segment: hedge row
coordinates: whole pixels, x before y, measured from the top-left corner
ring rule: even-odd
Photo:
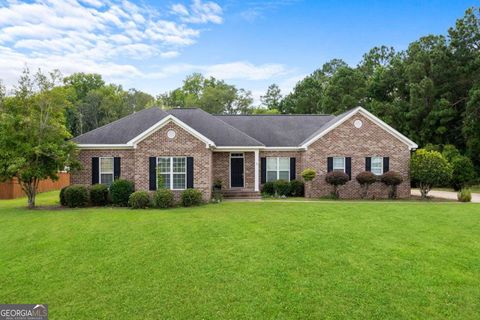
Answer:
[[[105,185],[97,184],[90,187],[82,185],[71,185],[60,190],[60,205],[74,208],[74,207],[101,206],[111,205],[135,208],[145,208],[149,207],[162,208],[169,208],[176,205],[173,192],[167,189],[163,189],[157,190],[152,196],[149,192],[143,191],[134,191],[134,186],[133,182],[126,180],[115,180],[109,188]],[[181,193],[180,202],[181,205],[187,207],[199,205],[203,203],[202,194],[198,189],[186,189]]]
[[[293,180],[289,182],[285,180],[277,180],[275,181],[267,182],[263,185],[262,192],[264,195],[271,196],[276,196],[285,197],[289,196],[300,197],[304,195],[304,182],[297,180]]]

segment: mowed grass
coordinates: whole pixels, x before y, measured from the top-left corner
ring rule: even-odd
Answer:
[[[169,210],[134,210],[114,208],[94,208],[70,210],[29,210],[20,208],[26,199],[0,202],[0,302],[5,303],[49,303],[50,319],[413,319],[478,319],[480,312],[480,206],[476,204],[400,202],[363,203],[323,202],[288,203],[276,202],[225,203],[188,209],[180,208]],[[56,192],[40,195],[39,204],[51,204],[57,200]]]

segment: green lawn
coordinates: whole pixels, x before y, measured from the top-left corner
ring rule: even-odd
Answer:
[[[475,204],[402,202],[344,203],[313,202],[295,203],[270,202],[226,203],[187,209],[158,210],[100,209],[55,210],[47,209],[29,211],[20,207],[26,200],[0,201],[0,303],[49,303],[50,319],[334,319],[478,319],[480,312],[480,206]],[[40,195],[39,204],[53,204],[56,200],[56,192]]]

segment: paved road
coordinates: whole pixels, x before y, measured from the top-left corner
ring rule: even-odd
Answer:
[[[448,191],[439,191],[433,190],[428,193],[429,196],[431,196],[439,198],[450,199],[457,200],[457,194],[456,192]],[[480,194],[478,193],[472,193],[472,202],[476,203],[480,203]],[[417,189],[411,189],[411,194],[416,196],[420,196],[420,191]]]

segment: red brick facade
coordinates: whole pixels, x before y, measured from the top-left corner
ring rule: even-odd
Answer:
[[[354,178],[357,174],[365,170],[365,157],[390,157],[390,170],[399,172],[405,181],[398,187],[398,196],[402,198],[409,197],[410,193],[409,163],[410,157],[410,151],[407,145],[361,114],[356,114],[333,130],[308,146],[307,150],[299,151],[266,151],[260,149],[259,158],[266,157],[296,157],[296,177],[301,180],[301,172],[306,168],[312,168],[316,170],[317,176],[314,180],[306,185],[306,195],[312,197],[318,197],[330,194],[332,188],[325,181],[325,175],[327,171],[327,158],[336,156],[351,157],[351,170],[352,180],[340,188],[340,197],[351,199],[360,197],[360,187]],[[121,176],[126,179],[134,181],[137,190],[149,190],[149,157],[170,156],[185,156],[194,158],[194,187],[202,191],[206,200],[210,199],[213,181],[220,178],[224,189],[230,188],[230,152],[218,152],[207,148],[206,144],[180,127],[173,123],[169,123],[140,142],[135,149],[121,150],[80,150],[80,160],[84,168],[79,172],[72,174],[72,183],[79,184],[91,184],[91,157],[111,156],[116,157],[121,157]],[[255,153],[251,151],[244,151],[244,189],[249,190],[255,190]],[[382,183],[375,183],[369,190],[370,197],[379,198],[387,198],[387,189]],[[172,139],[168,138],[166,133],[170,130],[174,130],[177,135]],[[353,124],[355,120],[361,120],[363,124],[362,128],[356,128]],[[261,169],[259,164],[258,180],[261,178]],[[175,191],[177,197],[181,191]]]

